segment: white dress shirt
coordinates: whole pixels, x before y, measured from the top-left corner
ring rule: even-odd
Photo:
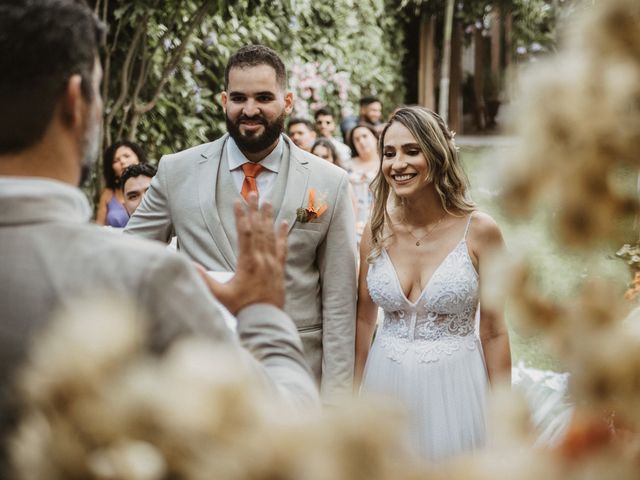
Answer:
[[[284,150],[284,142],[279,138],[278,144],[264,159],[259,162],[264,168],[259,175],[256,176],[256,181],[260,202],[261,204],[263,198],[267,198],[272,190],[277,178],[282,157]],[[233,138],[229,137],[227,141],[226,150],[227,158],[231,175],[238,193],[241,192],[245,176],[241,168],[244,163],[251,163],[240,150]]]

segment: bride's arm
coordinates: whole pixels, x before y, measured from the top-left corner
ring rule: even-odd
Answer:
[[[497,381],[504,382],[511,382],[511,357],[508,330],[504,317],[504,305],[490,304],[480,301],[480,318],[479,331],[488,375],[490,383],[494,385]],[[488,215],[478,212],[474,214],[469,234],[469,241],[472,253],[476,258],[480,279],[480,290],[482,291],[484,285],[496,280],[487,277],[487,265],[493,255],[504,253],[505,247],[501,232],[495,221]]]
[[[355,364],[354,375],[354,388],[356,392],[359,389],[376,325],[378,308],[369,295],[367,283],[368,264],[366,260],[371,250],[371,230],[369,224],[367,224],[362,235],[360,247],[360,257],[358,287],[357,318],[356,325]]]

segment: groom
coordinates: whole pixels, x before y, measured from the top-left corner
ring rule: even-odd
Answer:
[[[236,268],[237,240],[232,207],[234,200],[255,191],[261,200],[269,200],[275,208],[276,225],[285,219],[289,224],[285,311],[293,318],[302,339],[306,358],[320,386],[325,403],[335,403],[337,397],[350,391],[353,373],[355,326],[356,270],[354,219],[348,188],[348,177],[344,171],[299,149],[283,133],[285,118],[293,109],[293,94],[288,90],[285,66],[276,52],[263,45],[244,46],[230,57],[225,72],[225,90],[221,96],[228,134],[217,140],[160,159],[158,172],[142,203],[130,220],[125,232],[167,242],[175,231],[179,247],[195,261],[214,271],[232,271]]]

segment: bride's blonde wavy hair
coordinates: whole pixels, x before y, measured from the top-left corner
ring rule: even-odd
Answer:
[[[400,107],[394,112],[380,135],[379,144],[380,165],[382,164],[385,138],[388,129],[394,122],[398,122],[409,130],[425,157],[428,170],[428,181],[432,182],[445,211],[454,214],[463,214],[475,210],[475,204],[467,197],[468,179],[459,159],[453,136],[440,116],[429,109],[419,106]],[[366,261],[372,262],[379,255],[393,234],[385,228],[390,222],[387,206],[390,196],[396,200],[381,168],[371,184],[374,200],[371,222],[372,250]],[[398,202],[402,207],[402,201]]]

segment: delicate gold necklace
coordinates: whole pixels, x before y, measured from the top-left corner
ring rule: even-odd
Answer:
[[[420,246],[421,244],[420,242],[425,239],[428,235],[432,233],[439,224],[443,221],[446,216],[446,211],[440,218],[440,219],[431,226],[424,235],[420,237],[416,237],[413,232],[414,231],[408,230],[408,231],[411,236],[415,239],[416,239],[416,246]]]

